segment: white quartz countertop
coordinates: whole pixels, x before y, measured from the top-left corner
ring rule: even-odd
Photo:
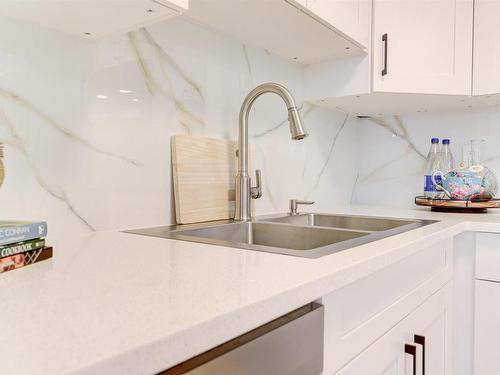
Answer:
[[[442,220],[441,222],[317,259],[310,259],[128,234],[115,231],[98,232],[71,238],[48,238],[54,248],[54,259],[0,275],[0,321],[0,366],[2,374],[148,374],[161,371],[269,321],[427,246],[467,230],[500,232],[500,214],[439,214],[420,209],[396,210],[373,207],[351,207],[334,212],[380,216]]]

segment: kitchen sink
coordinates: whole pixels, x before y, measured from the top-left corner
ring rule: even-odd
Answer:
[[[194,242],[251,250],[268,252],[310,258],[316,258],[341,251],[413,229],[436,222],[427,220],[410,220],[356,216],[317,214],[300,214],[298,215],[282,215],[262,218],[249,222],[224,221],[195,224],[166,226],[126,231],[129,233]]]
[[[305,226],[323,227],[366,231],[375,232],[384,231],[408,225],[418,224],[419,220],[413,220],[386,218],[369,217],[363,216],[341,215],[318,214],[314,213],[309,213],[305,214],[298,214],[266,219],[260,219],[263,221],[285,223],[294,225]]]
[[[288,225],[284,225],[256,222],[240,222],[212,227],[187,230],[181,230],[175,233],[182,236],[206,238],[217,240],[235,242],[241,244],[277,247],[298,250],[308,250],[340,242],[363,236],[369,234],[366,232],[339,230],[331,230],[319,228],[303,227],[295,227]]]

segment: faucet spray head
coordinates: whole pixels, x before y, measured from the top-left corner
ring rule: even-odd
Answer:
[[[307,136],[308,135],[305,131],[303,127],[302,121],[299,113],[296,107],[292,107],[288,109],[288,118],[291,136],[292,140],[301,140]]]

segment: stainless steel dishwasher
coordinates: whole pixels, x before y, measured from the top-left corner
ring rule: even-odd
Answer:
[[[202,375],[320,375],[323,369],[324,310],[322,305],[315,303],[311,303],[268,323],[167,370],[160,373],[160,375],[175,375],[179,374]]]

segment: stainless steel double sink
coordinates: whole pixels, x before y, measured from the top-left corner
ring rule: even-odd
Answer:
[[[344,250],[434,223],[437,221],[387,218],[347,215],[338,215],[307,213],[308,214],[288,215],[284,214],[261,217],[249,222],[221,221],[196,224],[167,226],[126,231],[130,233],[187,241],[259,251],[269,252],[301,257],[316,258]]]

